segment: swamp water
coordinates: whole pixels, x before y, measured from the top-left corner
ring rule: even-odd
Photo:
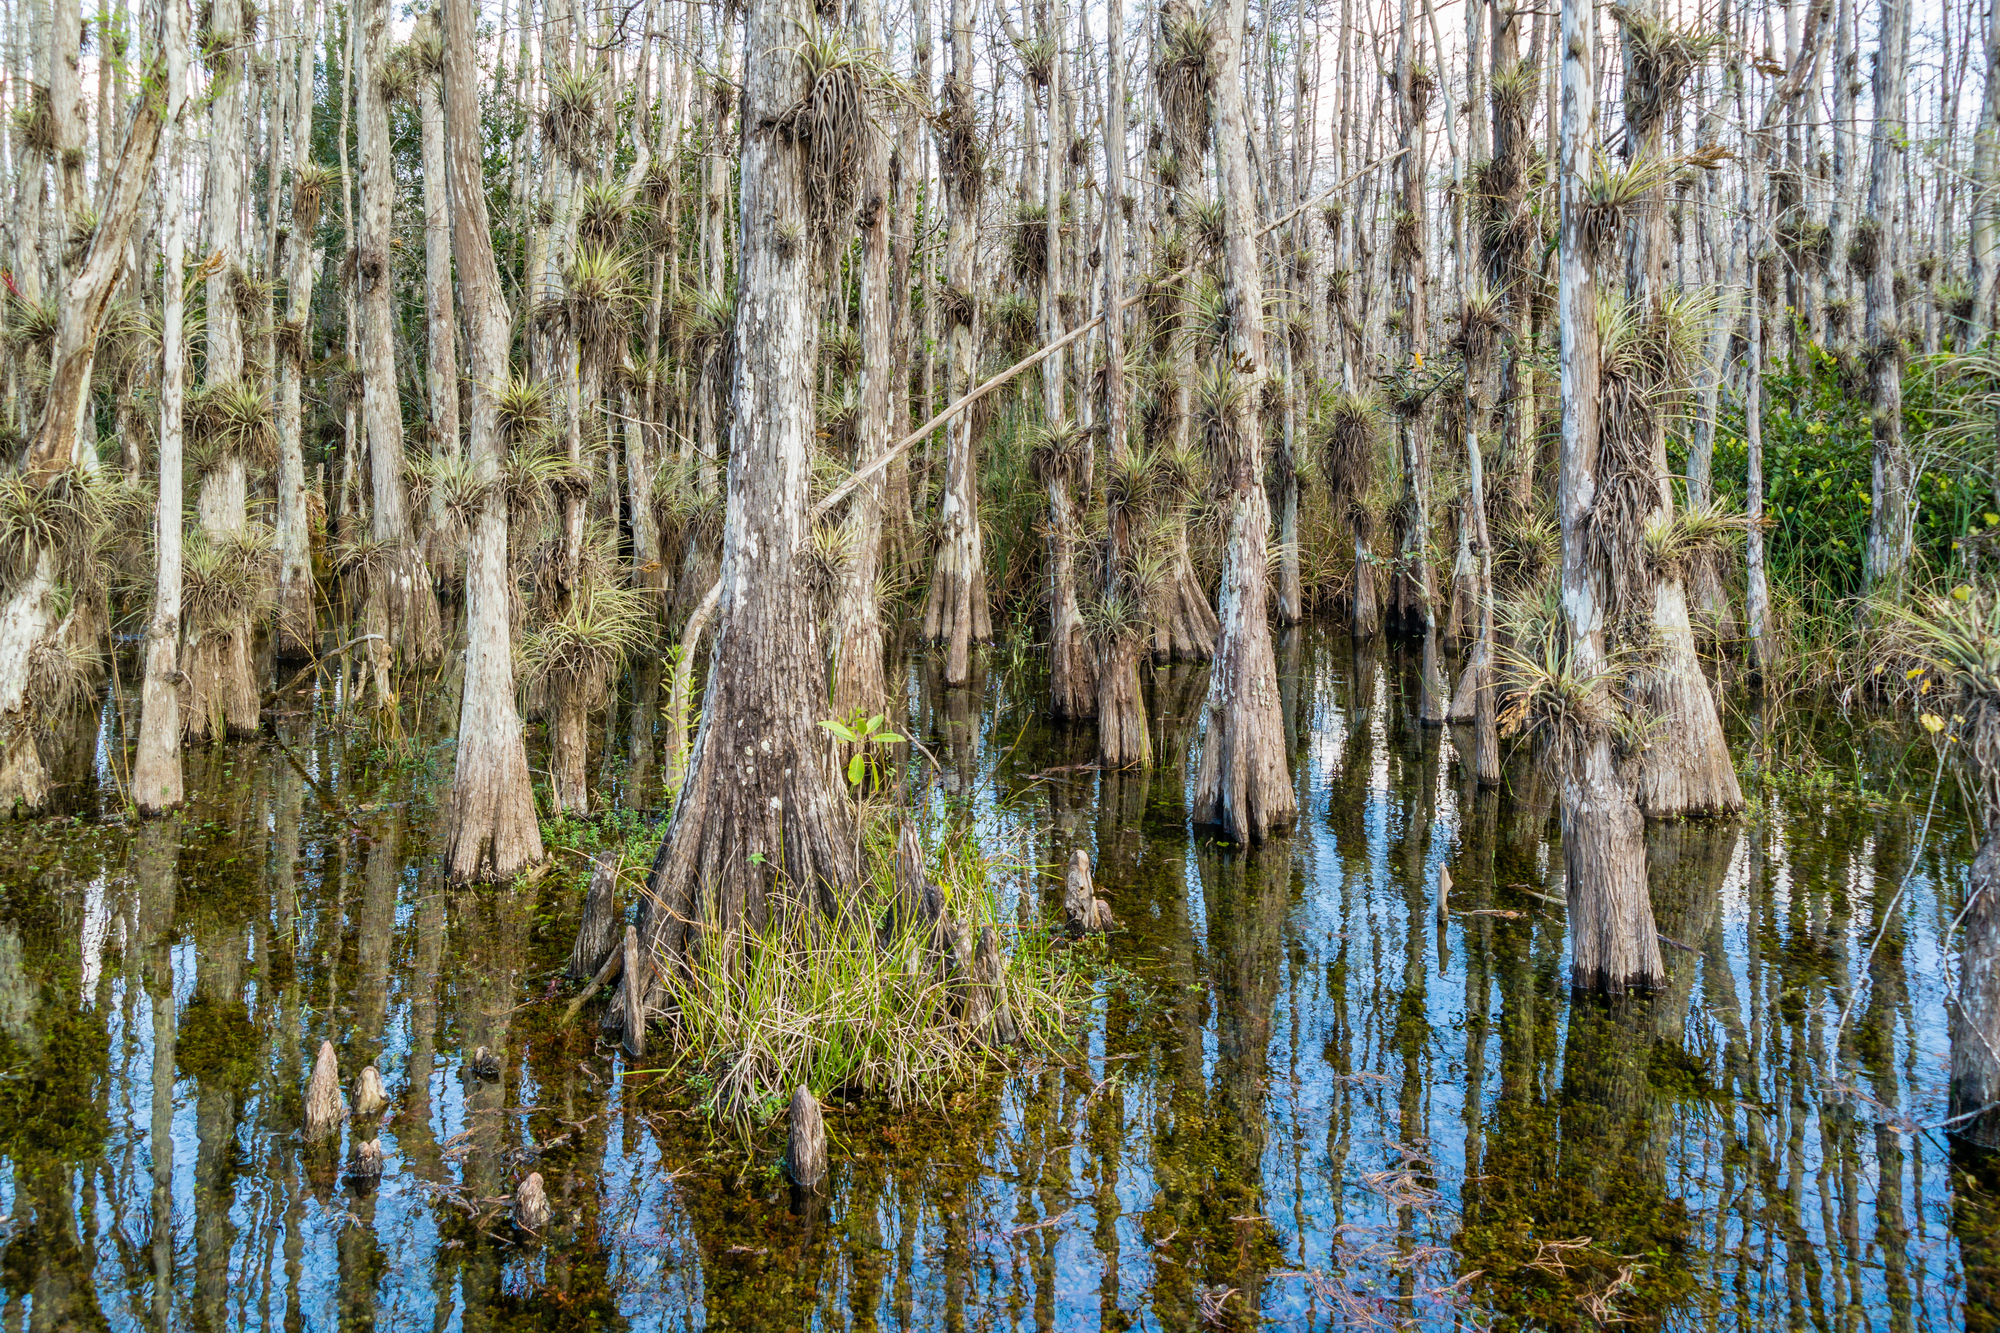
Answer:
[[[1091,739],[1042,722],[1035,668],[995,651],[979,689],[947,693],[911,667],[908,784],[927,821],[970,820],[998,871],[999,902],[1037,928],[1054,915],[1068,850],[1086,846],[1120,928],[1084,954],[1099,978],[1070,1050],[1035,1055],[920,1112],[829,1100],[833,1171],[825,1202],[797,1207],[777,1168],[782,1125],[748,1146],[715,1142],[675,1077],[601,1046],[591,1014],[565,1027],[559,987],[593,839],[637,839],[657,808],[656,673],[626,684],[599,781],[629,807],[601,833],[570,829],[554,874],[509,888],[449,889],[435,875],[432,795],[449,769],[448,738],[391,763],[324,701],[259,740],[189,754],[187,812],[142,825],[119,814],[116,752],[75,795],[78,815],[0,829],[0,1329],[1120,1329],[1408,1327],[1930,1329],[1987,1326],[2000,1247],[1990,1182],[1946,1143],[1948,940],[1972,846],[1949,790],[1932,808],[1933,752],[1841,736],[1818,743],[1841,762],[1761,787],[1743,821],[1651,829],[1652,893],[1672,983],[1664,994],[1614,1005],[1570,1000],[1552,796],[1516,754],[1505,791],[1477,792],[1444,733],[1417,727],[1408,665],[1314,630],[1285,634],[1279,651],[1302,815],[1296,834],[1248,853],[1187,834],[1185,791],[1205,668],[1160,668],[1149,689],[1159,769],[1149,778],[1091,771]],[[364,1186],[300,1138],[311,1057],[330,1038],[346,1081],[375,1062],[390,1092],[384,1178]],[[502,1203],[529,1170],[542,1173],[555,1216],[544,1244],[517,1243]],[[1452,914],[1439,924],[1434,888],[1449,866]],[[497,1080],[470,1067],[479,1046],[499,1053]],[[1781,731],[1759,753],[1797,748]]]

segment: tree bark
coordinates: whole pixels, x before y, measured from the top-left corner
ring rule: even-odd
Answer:
[[[310,523],[303,453],[302,387],[308,356],[317,252],[315,233],[322,204],[317,192],[302,197],[299,172],[311,162],[314,67],[312,41],[300,42],[296,102],[292,123],[292,213],[285,249],[287,266],[285,334],[276,341],[276,423],[278,439],[276,534],[278,569],[274,618],[278,656],[290,659],[310,657],[316,641],[316,585],[312,568]],[[444,188],[444,169],[437,170],[439,188]],[[308,21],[315,1],[307,0]]]
[[[185,11],[179,4],[164,5],[168,149],[159,183],[164,227],[159,453],[154,538],[156,564],[154,602],[146,632],[143,668],[140,730],[131,783],[131,798],[142,814],[164,814],[184,800],[178,667],[182,582],[183,495],[183,415],[186,360],[184,322],[184,210],[180,205],[185,138],[181,123],[186,79]]]
[[[80,426],[86,412],[99,330],[124,263],[141,196],[154,173],[167,105],[164,58],[156,54],[144,83],[144,93],[134,112],[99,221],[79,265],[65,286],[50,361],[48,389],[41,417],[26,454],[22,473],[28,486],[47,487],[76,462]],[[38,645],[76,630],[76,609],[60,615],[56,602],[58,565],[79,555],[45,546],[31,551],[25,575],[0,590],[0,812],[37,812],[46,807],[52,794],[51,776],[41,756],[30,689],[32,657]]]
[[[1122,0],[1108,0],[1105,160],[1106,184],[1101,244],[1105,319],[1104,418],[1108,454],[1116,461],[1130,451],[1128,397],[1124,368],[1124,225],[1127,73],[1123,45],[1124,28]],[[1105,768],[1150,767],[1153,755],[1137,664],[1146,648],[1142,636],[1103,638],[1098,645],[1096,709],[1098,720],[1098,761]],[[1129,594],[1124,568],[1132,553],[1132,536],[1123,506],[1108,504],[1103,592],[1107,597]]]
[[[509,319],[494,258],[484,187],[477,53],[471,0],[444,0],[444,78],[449,172],[453,211],[453,241],[468,334],[470,454],[483,495],[471,538],[466,577],[468,644],[452,787],[445,828],[446,864],[452,879],[505,881],[543,857],[520,718],[516,707],[512,656],[506,499],[497,484],[504,450],[496,397],[508,380]]]
[[[951,69],[947,76],[945,116],[953,122],[943,130],[948,219],[946,285],[959,309],[948,313],[949,391],[953,398],[974,386],[977,367],[977,286],[976,247],[983,152],[972,84],[972,0],[952,0],[950,21]],[[940,543],[926,607],[924,631],[927,640],[945,645],[944,675],[948,685],[965,685],[971,678],[971,646],[992,638],[983,566],[983,543],[978,510],[977,433],[974,413],[962,413],[947,428],[946,476],[939,514]],[[953,135],[959,136],[960,151],[952,150]]]
[[[377,549],[365,567],[363,629],[384,637],[368,642],[376,707],[395,707],[392,671],[430,664],[439,652],[438,609],[429,573],[416,551],[409,511],[402,422],[394,353],[395,315],[390,251],[395,184],[383,72],[387,59],[388,0],[362,0],[357,16],[360,25],[356,74],[357,136],[361,161],[360,213],[356,244],[362,420],[370,471],[370,537]]]
[[[1899,185],[1906,153],[1904,110],[1910,0],[1881,0],[1880,11],[1881,44],[1873,73],[1874,117],[1867,220],[1862,224],[1873,236],[1873,260],[1866,277],[1867,310],[1865,352],[1870,374],[1873,446],[1870,511],[1863,573],[1869,590],[1899,596],[1910,563],[1916,507],[1915,479],[1902,419],[1903,330],[1898,321],[1894,261],[1901,213]]]
[[[1230,438],[1217,464],[1226,518],[1220,623],[1206,709],[1206,735],[1195,789],[1194,822],[1220,826],[1237,842],[1256,842],[1297,819],[1297,805],[1287,766],[1276,667],[1266,603],[1269,514],[1262,473],[1262,434],[1258,402],[1267,371],[1262,331],[1262,279],[1248,146],[1249,133],[1240,65],[1245,23],[1246,0],[1215,0],[1213,51],[1213,134],[1224,228],[1224,297],[1236,383],[1228,404]]]
[[[1983,101],[1975,133],[1971,167],[1970,268],[1973,302],[1973,312],[1969,343],[1981,344],[1996,326],[1996,300],[2000,300],[2000,4],[1986,6],[1984,41],[1985,61]]]
[[[831,683],[831,713],[837,719],[888,713],[889,694],[883,654],[883,628],[877,589],[883,555],[884,478],[878,473],[858,486],[848,502],[845,539],[850,551],[836,594],[832,630],[835,639]],[[861,270],[859,286],[861,362],[854,465],[862,466],[879,456],[891,443],[891,400],[899,352],[892,342],[896,293],[891,284],[891,207],[888,139],[874,126],[865,150],[860,191]],[[881,0],[861,0],[854,14],[859,45],[869,52],[882,49]]]
[[[685,967],[700,953],[726,975],[737,965],[746,937],[783,936],[791,923],[842,907],[858,876],[849,810],[824,762],[818,726],[827,706],[815,619],[798,558],[809,539],[809,474],[814,422],[812,375],[819,284],[814,246],[803,244],[809,211],[805,145],[776,122],[804,91],[795,42],[809,11],[802,0],[752,0],[746,16],[743,136],[739,176],[739,285],[736,309],[737,353],[717,638],[689,774],[651,870],[644,936],[648,950],[666,966]]]
[[[1594,11],[1586,0],[1563,0],[1561,18],[1559,323],[1562,406],[1562,448],[1559,492],[1562,538],[1562,592],[1571,672],[1603,692],[1605,615],[1611,577],[1588,537],[1589,510],[1597,484],[1599,360],[1596,281],[1584,230],[1585,190],[1595,132]],[[1581,989],[1614,991],[1659,984],[1664,978],[1647,890],[1643,819],[1613,760],[1610,735],[1600,728],[1576,744],[1558,746],[1561,822],[1572,949],[1572,984]]]

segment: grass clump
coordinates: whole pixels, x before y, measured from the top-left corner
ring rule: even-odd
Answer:
[[[684,1073],[711,1115],[744,1133],[780,1114],[801,1085],[821,1097],[836,1092],[883,1097],[894,1109],[941,1105],[950,1086],[979,1077],[996,1047],[1010,1037],[1028,1050],[1049,1050],[1062,1040],[1063,1023],[1084,992],[1083,978],[1065,968],[1049,933],[1002,920],[991,885],[999,869],[966,834],[949,836],[925,857],[910,833],[898,840],[899,819],[889,811],[865,814],[862,835],[867,873],[847,911],[830,918],[807,914],[786,934],[741,940],[737,949],[705,950],[687,970],[667,974],[674,1071]]]

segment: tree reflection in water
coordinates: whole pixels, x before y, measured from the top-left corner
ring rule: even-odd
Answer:
[[[779,1137],[717,1146],[673,1090],[690,1071],[634,1070],[545,997],[574,923],[582,858],[510,889],[449,890],[433,874],[435,795],[423,757],[397,763],[320,718],[281,724],[297,766],[270,739],[190,753],[194,805],[176,820],[130,825],[88,781],[70,795],[85,818],[10,826],[0,846],[0,1329],[919,1329],[1456,1326],[1993,1327],[2000,1171],[1943,1151],[1945,940],[1970,851],[1947,804],[1901,903],[1892,908],[1927,792],[1771,787],[1741,823],[1660,825],[1648,833],[1652,896],[1670,975],[1664,992],[1615,1005],[1571,1002],[1550,795],[1526,752],[1511,753],[1502,789],[1473,786],[1455,733],[1418,725],[1411,667],[1389,651],[1308,628],[1279,636],[1282,703],[1303,816],[1296,834],[1250,851],[1186,836],[1188,762],[1208,674],[1198,663],[1142,670],[1158,764],[1151,772],[1097,773],[1090,732],[1045,723],[1034,663],[996,649],[978,689],[951,691],[913,662],[908,727],[944,768],[912,753],[923,820],[969,822],[994,858],[1052,867],[1083,846],[1122,928],[1077,954],[1103,978],[1069,1055],[1044,1056],[901,1115],[834,1090],[826,1099],[835,1170],[823,1202],[796,1201],[775,1168]],[[375,1062],[393,1108],[322,1149],[301,1138],[303,1085],[320,1041],[333,1041],[345,1083]],[[591,765],[632,802],[658,804],[658,673],[630,681]],[[1002,910],[1039,930],[1060,892],[1052,874],[1003,871]],[[555,1217],[537,1243],[514,1233],[505,1203],[528,1171],[542,1173]],[[353,1142],[379,1132],[389,1160],[379,1184],[350,1177]],[[1435,886],[1448,867],[1453,911],[1439,922]],[[1890,772],[1896,755],[1863,748],[1861,765]],[[497,1079],[473,1067],[480,1046],[497,1056]]]

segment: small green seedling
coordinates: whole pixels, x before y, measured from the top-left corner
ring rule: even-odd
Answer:
[[[871,746],[901,743],[905,738],[899,734],[883,729],[887,716],[878,714],[864,719],[858,711],[845,721],[829,719],[818,724],[841,741],[855,748],[847,764],[846,777],[851,786],[861,787],[871,765],[880,773],[881,765],[871,751]]]

